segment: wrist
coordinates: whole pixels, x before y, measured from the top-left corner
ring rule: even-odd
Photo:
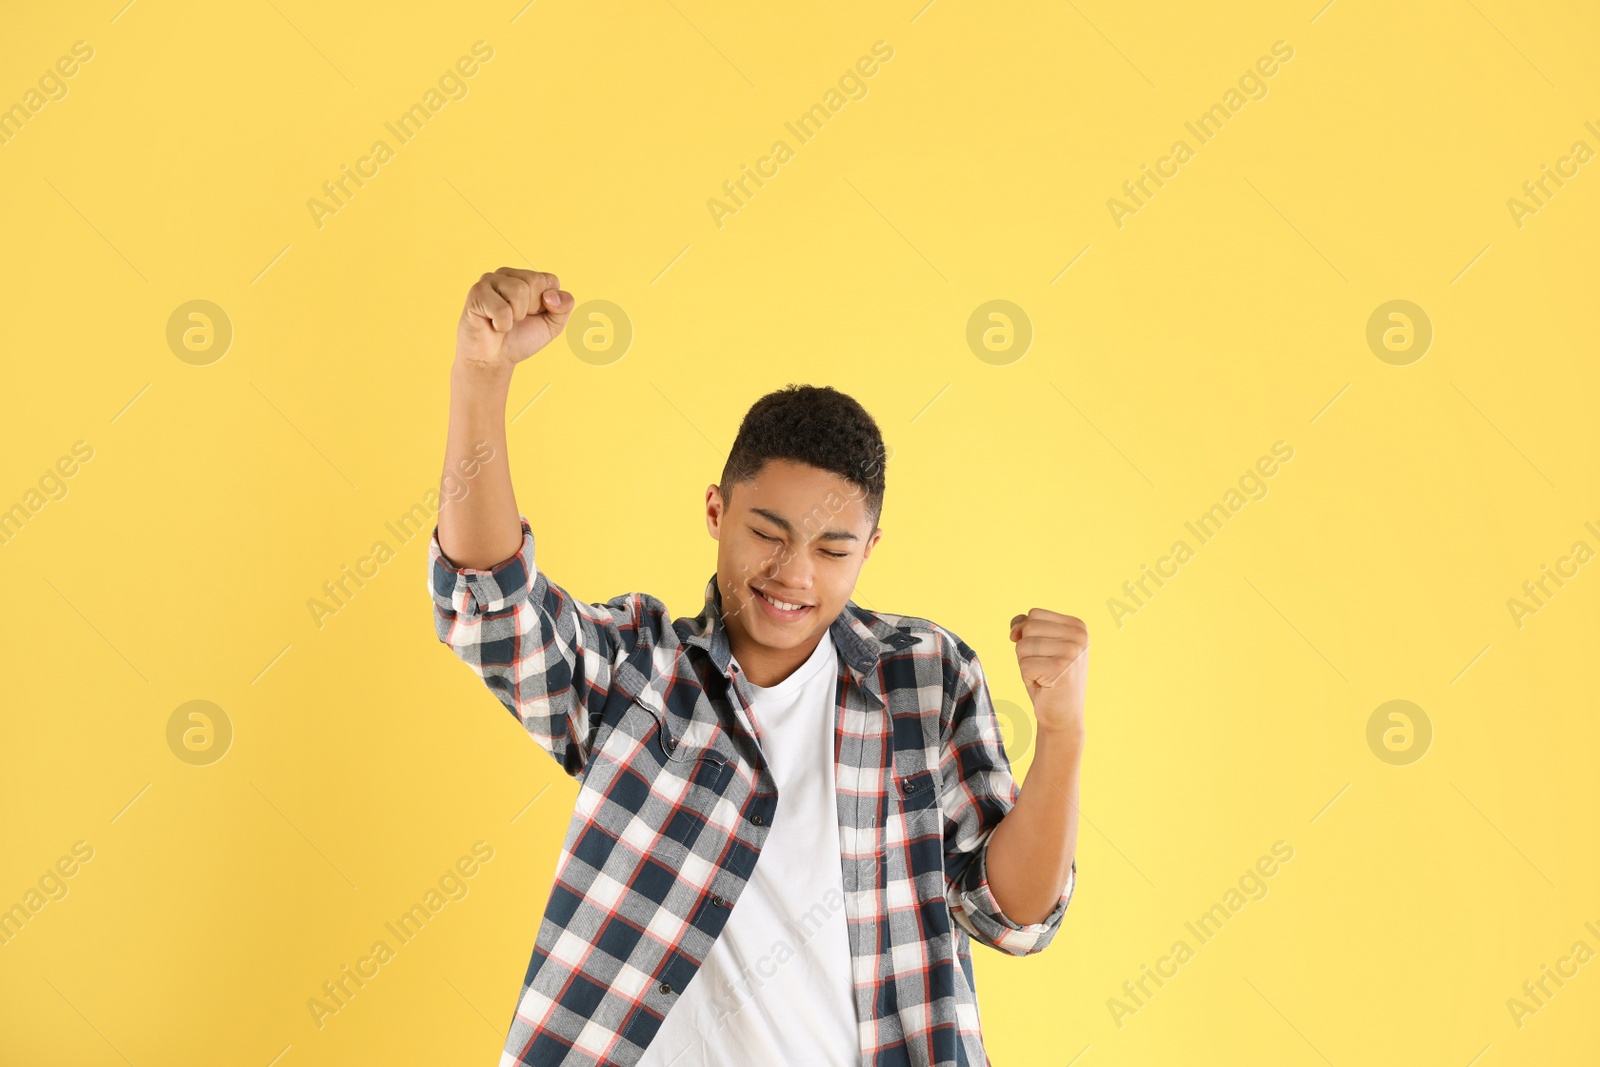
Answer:
[[[508,392],[515,365],[497,362],[491,363],[458,358],[452,364],[450,374],[453,388],[489,394]]]
[[[1085,730],[1082,722],[1060,726],[1038,726],[1036,746],[1047,746],[1053,750],[1074,758],[1081,756],[1085,741]]]

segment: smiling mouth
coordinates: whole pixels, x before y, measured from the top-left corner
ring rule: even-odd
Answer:
[[[777,599],[765,593],[757,587],[751,586],[753,590],[772,612],[780,615],[797,616],[810,609],[813,605],[805,604],[795,604]]]

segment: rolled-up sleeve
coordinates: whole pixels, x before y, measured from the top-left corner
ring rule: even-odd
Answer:
[[[1076,865],[1074,858],[1063,890],[1051,912],[1040,922],[1021,924],[1006,914],[997,901],[988,882],[987,853],[994,830],[1015,805],[1020,790],[1012,774],[981,664],[975,652],[952,633],[948,657],[954,692],[949,723],[941,754],[941,805],[944,815],[944,854],[947,904],[954,921],[979,943],[1011,955],[1028,955],[1046,948],[1059,928],[1075,887]]]
[[[617,667],[637,643],[641,594],[628,594],[600,604],[583,603],[549,580],[535,565],[533,532],[525,517],[520,517],[524,541],[515,555],[489,569],[459,568],[442,553],[435,525],[429,544],[429,579],[437,638],[466,663],[534,738],[571,776],[579,776],[587,763],[594,732],[608,699]]]

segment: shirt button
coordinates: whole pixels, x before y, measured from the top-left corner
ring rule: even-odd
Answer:
[[[758,826],[764,825],[765,821],[763,816],[758,813],[751,816],[752,823]]]
[[[903,779],[903,787],[905,792],[909,793],[914,792],[916,787],[914,781],[910,779]]]
[[[672,992],[672,988],[668,982],[662,981],[658,988],[661,993],[665,994],[669,994]]]
[[[714,895],[711,900],[711,903],[715,906],[721,907],[726,906],[725,900],[719,895]]]

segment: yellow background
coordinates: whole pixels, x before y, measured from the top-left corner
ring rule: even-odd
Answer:
[[[863,401],[893,446],[882,541],[856,591],[863,606],[936,619],[975,645],[998,700],[1026,704],[1005,623],[1034,605],[1083,616],[1094,638],[1077,894],[1054,946],[1023,960],[974,951],[986,1038],[996,1064],[1577,1064],[1599,1056],[1600,961],[1591,960],[1519,1028],[1505,1002],[1600,927],[1595,643],[1600,634],[1600,563],[1589,562],[1519,628],[1506,602],[1600,525],[1593,312],[1600,164],[1591,162],[1519,228],[1506,202],[1600,125],[1599,18],[1589,4],[1471,2],[1193,5],[719,5],[696,1],[328,7],[299,0],[223,5],[111,2],[9,9],[0,38],[0,106],[19,101],[78,39],[95,54],[0,152],[4,376],[0,508],[19,503],[79,440],[94,453],[0,550],[6,678],[0,907],[18,902],[77,840],[95,854],[0,952],[0,1062],[23,1064],[493,1064],[516,1000],[576,788],[432,632],[423,536],[402,543],[384,528],[438,486],[455,320],[468,285],[502,264],[553,270],[577,297],[623,307],[635,333],[624,357],[597,367],[560,340],[517,373],[510,440],[516,484],[554,579],[589,600],[644,589],[692,616],[715,563],[700,507],[748,404],[787,382],[831,383]],[[481,839],[494,860],[320,1030],[305,1004]],[[1138,612],[1115,623],[1107,604],[1280,439],[1295,457]],[[480,39],[494,57],[320,229],[306,205]],[[1133,1016],[1107,1007],[1278,841],[1295,856]],[[1395,367],[1367,347],[1368,316],[1394,298],[1424,308],[1435,336],[1423,359]],[[1023,358],[986,363],[966,345],[968,316],[992,298],[1024,308],[1035,335]],[[166,740],[173,710],[196,698],[221,706],[235,734],[221,761],[182,763]],[[221,360],[191,366],[165,340],[173,310],[199,298],[222,307],[235,335]],[[1373,709],[1399,698],[1423,708],[1434,736],[1420,761],[1388,765],[1366,743]],[[1209,144],[1184,130],[1279,40],[1295,52]],[[784,131],[881,39],[894,54],[806,145]],[[1106,203],[1182,137],[1196,155],[1121,228]],[[783,138],[794,158],[719,228],[706,202]],[[318,628],[306,603],[383,539],[396,554]]]

